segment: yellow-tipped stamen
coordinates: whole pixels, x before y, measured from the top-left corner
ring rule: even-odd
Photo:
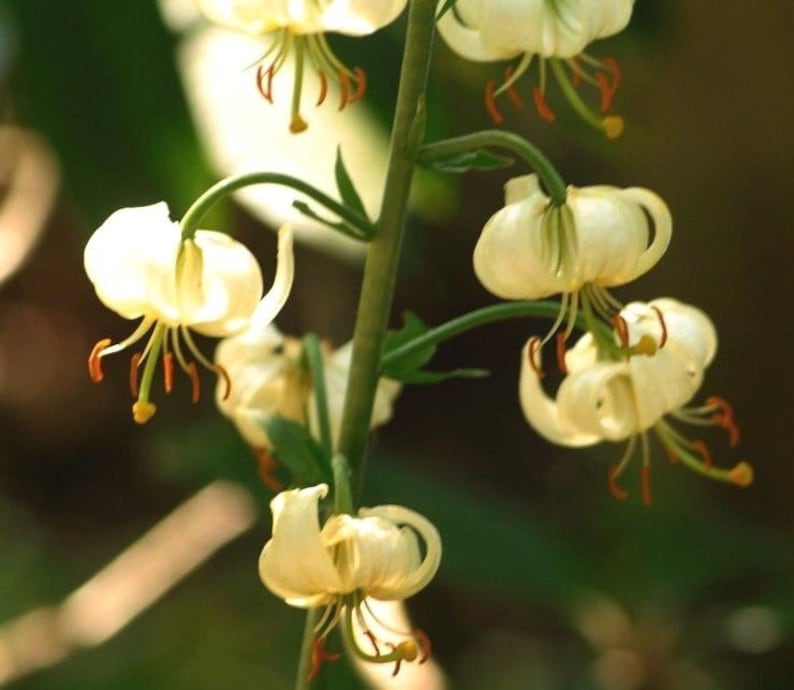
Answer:
[[[153,417],[157,409],[155,404],[149,401],[137,400],[132,406],[133,419],[136,423],[141,425],[146,423]]]
[[[740,462],[729,471],[729,481],[735,485],[744,488],[748,487],[754,482],[754,472],[752,466],[748,463],[744,461]]]

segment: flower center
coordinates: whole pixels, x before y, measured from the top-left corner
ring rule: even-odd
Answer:
[[[193,402],[199,401],[201,388],[196,361],[219,376],[225,381],[224,401],[231,393],[231,382],[226,371],[222,366],[212,363],[198,348],[188,328],[182,325],[170,327],[150,317],[145,317],[129,337],[115,344],[108,338],[100,340],[89,353],[88,364],[89,374],[93,382],[101,382],[104,377],[101,361],[103,357],[124,350],[138,342],[151,331],[149,339],[143,350],[132,354],[130,361],[130,391],[136,400],[132,407],[135,423],[144,424],[155,414],[157,407],[150,399],[150,393],[157,362],[162,352],[164,391],[169,394],[173,388],[174,358],[191,382],[192,393],[191,398]],[[180,337],[184,342],[192,359],[185,356]]]
[[[301,108],[305,63],[309,61],[320,79],[320,89],[316,103],[319,107],[326,99],[329,81],[336,83],[340,90],[340,112],[348,105],[358,102],[363,96],[366,90],[366,74],[358,67],[351,69],[346,66],[338,59],[329,46],[323,34],[297,35],[286,28],[276,32],[273,41],[260,61],[256,76],[257,86],[261,94],[269,103],[273,103],[273,80],[286,61],[288,55],[292,50],[294,58],[294,76],[291,109],[290,132],[299,133],[306,130],[308,126],[301,114]]]

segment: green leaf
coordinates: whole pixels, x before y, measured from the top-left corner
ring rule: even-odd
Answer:
[[[486,377],[490,374],[488,370],[472,368],[464,368],[445,372],[415,371],[398,371],[395,373],[388,373],[389,377],[399,380],[404,383],[413,384],[431,384],[440,382],[454,378],[481,378]]]
[[[341,153],[341,147],[338,147],[335,165],[335,174],[336,182],[342,202],[348,207],[366,219],[368,219],[368,215],[361,199],[345,167]]]
[[[262,424],[274,448],[274,457],[294,474],[301,478],[307,484],[332,481],[331,460],[320,445],[310,434],[307,428],[302,424],[277,416],[270,416],[262,419]]]
[[[435,372],[425,371],[421,368],[431,360],[437,349],[435,344],[429,344],[405,356],[383,365],[382,372],[384,376],[409,384],[429,384],[436,383],[453,378],[480,378],[488,375],[487,370],[468,368],[446,372]],[[418,316],[408,310],[403,315],[404,325],[402,329],[395,331],[391,331],[387,334],[384,346],[384,355],[415,340],[431,330]]]
[[[292,205],[302,214],[328,227],[356,240],[362,240],[366,239],[357,229],[342,221],[335,221],[321,216],[310,207],[308,203],[300,200],[295,200]]]
[[[457,3],[457,0],[446,0],[444,4],[436,16],[436,22],[448,11]]]
[[[514,165],[514,159],[508,156],[499,155],[486,150],[482,149],[452,155],[446,158],[431,161],[426,163],[422,163],[423,167],[431,168],[439,171],[460,174],[473,170],[478,171],[486,171],[506,168]]]
[[[430,328],[413,312],[407,311],[403,313],[404,327],[397,331],[389,331],[385,337],[383,355],[414,340],[428,332]],[[436,346],[431,344],[399,360],[385,369],[393,367],[399,370],[418,370],[432,358],[436,350]],[[393,377],[392,373],[387,373],[388,376]]]

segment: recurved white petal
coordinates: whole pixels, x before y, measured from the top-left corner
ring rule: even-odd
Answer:
[[[278,242],[277,265],[272,286],[258,304],[251,319],[251,329],[261,329],[267,327],[275,318],[282,309],[288,298],[292,288],[294,277],[294,253],[293,249],[294,237],[292,229],[289,225],[284,225],[278,231]]]
[[[574,374],[567,375],[561,384],[557,394],[557,407],[561,425],[565,427],[577,429],[580,433],[596,437],[600,440],[616,441],[626,439],[641,429],[634,393],[633,382],[628,366],[625,362],[598,362],[589,368]]]
[[[589,433],[567,423],[562,419],[557,401],[550,398],[544,390],[537,372],[530,364],[530,339],[523,348],[521,355],[521,365],[519,387],[519,398],[525,417],[531,426],[543,437],[555,444],[571,447],[583,447],[595,444],[602,440],[602,436],[596,433]],[[542,366],[541,353],[537,351],[535,355],[538,367]]]
[[[434,525],[426,518],[413,510],[397,505],[384,505],[376,507],[359,509],[360,518],[383,520],[402,527],[400,531],[400,572],[398,577],[384,577],[378,582],[373,581],[372,587],[366,593],[374,598],[384,600],[408,598],[424,588],[436,574],[441,561],[442,549],[440,534]],[[419,561],[416,534],[424,543],[424,558]]]
[[[265,586],[292,606],[307,608],[325,605],[332,602],[343,585],[333,561],[321,538],[318,514],[318,501],[329,493],[326,483],[309,488],[285,491],[277,495],[270,503],[273,516],[273,536],[266,544],[259,558],[259,574]]]

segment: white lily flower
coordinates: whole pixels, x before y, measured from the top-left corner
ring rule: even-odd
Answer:
[[[279,416],[307,425],[315,438],[319,438],[319,425],[316,401],[312,388],[310,375],[302,361],[302,344],[300,340],[282,335],[273,324],[266,329],[251,328],[220,343],[216,352],[215,363],[226,371],[231,382],[231,395],[225,396],[225,385],[218,384],[217,399],[220,410],[234,422],[244,439],[253,447],[261,451],[270,449],[271,445],[262,422],[270,416]],[[332,439],[335,444],[339,435],[352,353],[352,343],[348,343],[335,350],[324,348],[322,354],[328,412]],[[370,427],[374,428],[388,422],[392,415],[393,405],[402,388],[401,383],[382,377],[377,385]]]
[[[646,272],[656,264],[668,247],[672,230],[672,220],[667,206],[659,196],[644,188],[620,188],[604,185],[579,188],[569,185],[564,206],[557,209],[540,187],[535,174],[510,179],[505,186],[505,206],[488,220],[475,247],[473,261],[475,273],[486,289],[502,299],[537,299],[557,293],[575,293],[587,285],[610,287],[630,282]],[[549,228],[549,223],[557,212],[562,214],[560,227]]]
[[[565,204],[556,207],[541,189],[536,174],[510,179],[505,186],[505,206],[494,214],[485,225],[474,249],[473,260],[474,271],[485,288],[501,299],[534,300],[562,292],[562,303],[558,319],[543,340],[543,345],[559,327],[566,313],[568,317],[566,336],[571,332],[580,300],[587,309],[608,319],[622,306],[604,289],[632,281],[651,269],[666,251],[672,235],[672,220],[665,202],[652,191],[636,187],[624,189],[610,186],[568,187]]]
[[[288,54],[294,52],[296,59],[292,114],[290,129],[293,133],[304,131],[307,126],[300,114],[300,106],[304,67],[306,59],[320,76],[322,84],[317,105],[325,100],[329,79],[337,84],[341,92],[340,108],[360,100],[366,88],[366,75],[360,68],[350,69],[340,62],[326,42],[323,33],[334,32],[354,36],[368,35],[394,21],[405,8],[407,0],[282,0],[196,0],[199,8],[212,22],[246,33],[271,35],[272,39],[257,71],[257,85],[264,98],[273,103],[272,80],[283,66]]]
[[[615,483],[632,457],[637,439],[641,439],[643,451],[643,500],[650,502],[648,467],[649,455],[647,431],[652,429],[670,455],[703,475],[745,486],[752,482],[752,469],[744,461],[729,470],[714,467],[708,449],[702,441],[690,441],[680,434],[666,418],[698,425],[717,425],[728,431],[731,445],[738,443],[738,432],[730,405],[720,398],[710,397],[702,407],[686,407],[702,383],[705,370],[716,354],[717,338],[713,324],[700,309],[666,298],[647,303],[631,303],[624,308],[616,320],[616,348],[608,353],[591,332],[584,335],[564,356],[566,374],[553,400],[543,391],[540,372],[534,361],[533,338],[523,349],[519,394],[522,408],[529,423],[544,437],[556,444],[572,447],[585,447],[604,441],[630,441],[621,462],[610,470],[609,481],[611,491],[617,498],[626,498],[626,493]]]
[[[622,118],[614,116],[600,117],[592,112],[574,90],[582,80],[601,90],[601,110],[607,113],[620,81],[620,73],[615,61],[610,59],[598,60],[583,52],[590,42],[619,33],[628,24],[635,0],[463,0],[458,0],[453,9],[445,14],[438,22],[439,33],[452,50],[469,60],[483,62],[520,59],[515,69],[508,68],[503,83],[497,89],[491,81],[486,88],[486,104],[493,119],[500,124],[504,119],[495,102],[495,96],[508,92],[512,101],[520,104],[520,96],[512,86],[528,69],[535,54],[540,60],[540,83],[533,91],[533,100],[542,119],[553,122],[556,116],[545,100],[546,70],[548,63],[563,93],[577,112],[588,122],[611,138],[619,136],[623,127]]]
[[[266,543],[259,560],[260,577],[267,588],[292,606],[303,608],[326,607],[315,632],[315,667],[329,657],[323,647],[328,634],[339,622],[356,655],[370,662],[399,664],[403,661],[425,660],[430,650],[425,635],[419,631],[396,632],[401,641],[397,644],[376,637],[372,630],[384,630],[366,603],[368,598],[380,600],[402,600],[415,594],[425,587],[435,575],[441,559],[441,541],[437,530],[428,520],[416,512],[400,506],[388,505],[360,509],[357,515],[334,514],[320,527],[318,502],[328,494],[328,485],[322,484],[312,487],[281,492],[270,502],[273,519],[273,537]],[[372,645],[374,654],[364,651],[356,641],[354,624],[362,628]],[[381,644],[387,645],[391,651],[383,653]],[[420,549],[419,537],[424,545],[424,557]]]
[[[168,206],[163,202],[147,207],[121,209],[112,214],[89,239],[84,252],[85,270],[103,304],[127,319],[142,319],[131,335],[114,345],[109,338],[100,340],[92,350],[88,362],[90,377],[97,382],[103,379],[102,358],[130,347],[151,332],[148,342],[142,351],[132,356],[130,381],[134,398],[133,415],[136,422],[145,424],[157,408],[148,398],[157,359],[162,351],[166,392],[170,392],[173,381],[173,359],[189,375],[193,388],[193,400],[199,399],[200,387],[196,364],[186,356],[182,340],[192,358],[224,378],[228,388],[228,378],[223,368],[212,364],[198,349],[191,334],[191,330],[206,336],[225,337],[241,331],[252,321],[267,323],[280,311],[291,289],[293,271],[292,236],[290,229],[280,230],[278,264],[273,285],[263,299],[263,280],[257,261],[247,248],[224,233],[199,229],[191,239],[183,239],[179,223],[170,221]],[[145,368],[139,384],[138,371],[142,364]]]

